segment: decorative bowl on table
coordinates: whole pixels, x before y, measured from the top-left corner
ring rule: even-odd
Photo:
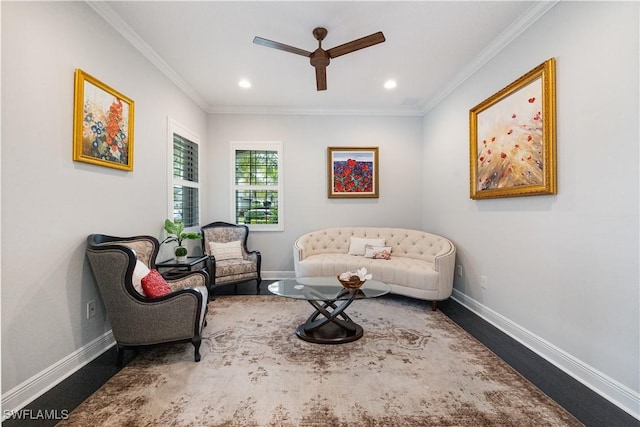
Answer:
[[[343,286],[344,287],[348,289],[357,289],[361,287],[366,281],[367,280],[361,280],[359,276],[353,276],[348,280],[344,280],[339,277],[341,276],[337,276],[338,279]]]

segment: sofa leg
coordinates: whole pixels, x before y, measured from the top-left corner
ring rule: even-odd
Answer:
[[[436,311],[437,307],[437,301],[433,300],[435,301],[431,301],[431,305],[432,311]]]

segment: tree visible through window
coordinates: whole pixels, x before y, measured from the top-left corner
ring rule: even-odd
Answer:
[[[282,230],[281,210],[282,206],[282,189],[280,176],[282,172],[281,157],[281,143],[233,143],[234,173],[233,211],[236,223],[249,225],[254,230]]]

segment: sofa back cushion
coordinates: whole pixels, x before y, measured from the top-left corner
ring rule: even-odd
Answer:
[[[297,246],[301,248],[301,259],[317,254],[330,253],[348,253],[352,236],[369,239],[384,239],[384,246],[391,247],[391,257],[404,257],[427,260],[434,263],[435,256],[451,251],[451,244],[449,240],[440,236],[417,230],[398,228],[372,227],[334,227],[308,233],[300,237],[297,242]]]

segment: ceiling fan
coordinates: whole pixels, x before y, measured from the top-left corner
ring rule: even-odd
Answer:
[[[254,37],[253,43],[264,46],[281,50],[310,58],[310,63],[315,69],[317,91],[327,90],[326,75],[326,68],[329,64],[331,59],[365,48],[384,42],[385,38],[381,31],[335,47],[327,50],[322,49],[322,40],[327,36],[327,29],[320,27],[314,29],[312,33],[318,42],[318,47],[315,51],[311,52],[284,44],[259,37]]]

